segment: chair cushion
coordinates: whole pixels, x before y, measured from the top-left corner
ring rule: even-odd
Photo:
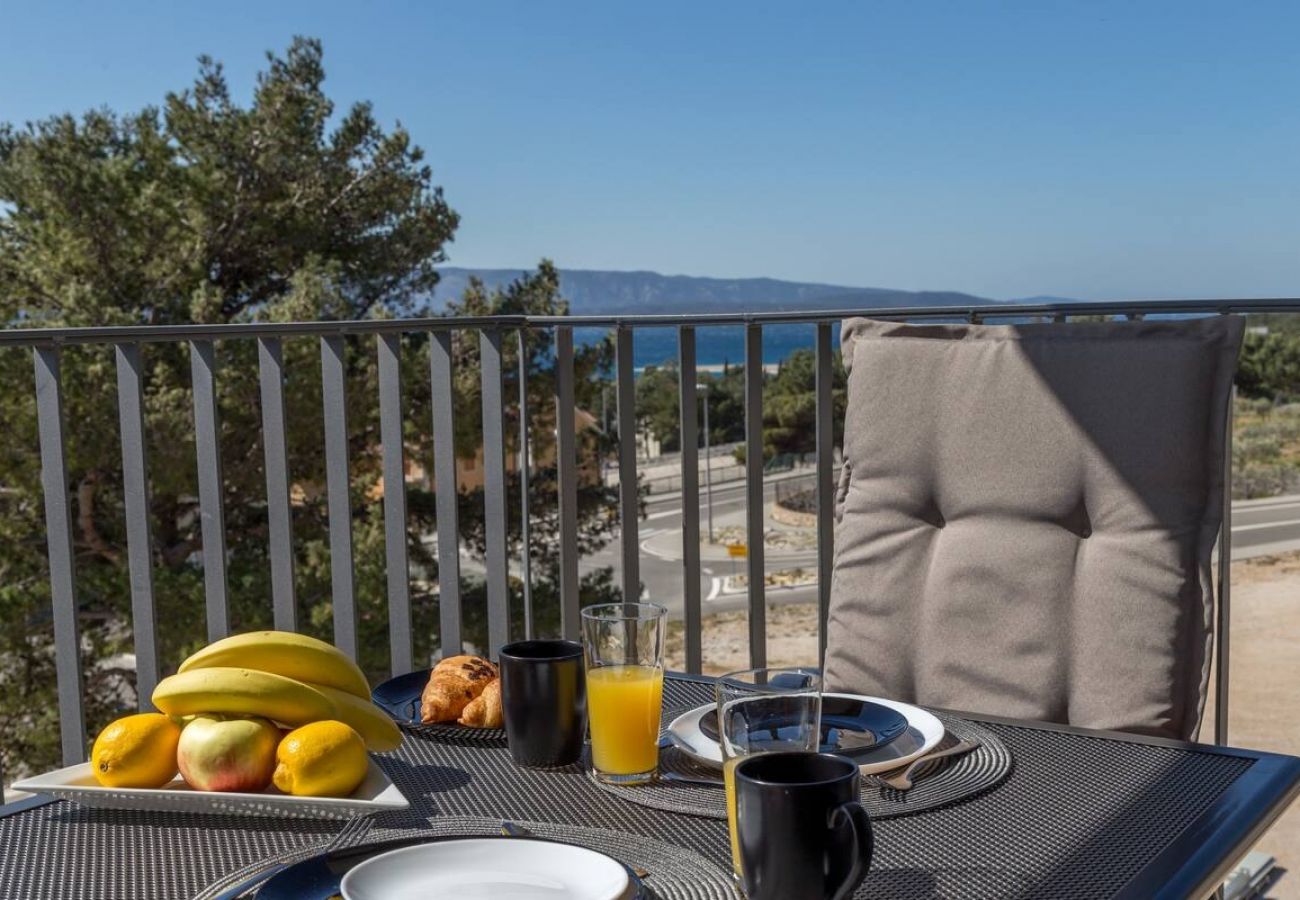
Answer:
[[[843,327],[843,359],[849,374],[843,469],[836,501],[835,560],[827,637],[826,687],[962,710],[1181,738],[1194,737],[1204,708],[1211,656],[1213,599],[1210,560],[1222,516],[1224,441],[1231,385],[1243,331],[1240,317],[1219,316],[1196,320],[1015,325],[916,325],[850,318]]]

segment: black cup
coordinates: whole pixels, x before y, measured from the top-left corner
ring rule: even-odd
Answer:
[[[565,640],[531,640],[508,644],[499,651],[504,723],[511,755],[519,765],[531,767],[552,767],[575,763],[581,755],[587,720],[586,686],[583,669],[583,651],[581,643]]]
[[[867,875],[874,846],[869,818],[860,803],[860,776],[856,764],[844,757],[808,752],[778,752],[743,758],[734,772],[743,888],[749,900],[842,900],[851,896]]]

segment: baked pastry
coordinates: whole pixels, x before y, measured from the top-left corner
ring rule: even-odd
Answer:
[[[499,677],[490,682],[479,696],[467,704],[458,720],[461,725],[478,728],[488,728],[501,727],[503,723],[503,716],[501,694],[501,681]]]
[[[488,660],[478,656],[458,655],[441,660],[432,670],[431,677],[422,694],[421,701],[421,721],[426,724],[455,721],[462,713],[467,705],[477,698],[498,675],[497,667]]]

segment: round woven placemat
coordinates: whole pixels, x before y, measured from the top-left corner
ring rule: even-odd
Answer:
[[[628,865],[643,868],[648,874],[642,880],[649,897],[659,900],[741,900],[742,896],[738,891],[729,872],[695,852],[657,839],[605,829],[532,821],[510,820],[533,836],[580,846],[603,853]],[[367,842],[422,835],[437,837],[461,835],[488,835],[500,833],[501,820],[474,816],[435,816],[418,829],[374,828],[364,837]]]
[[[936,750],[961,740],[979,741],[979,747],[959,757],[938,760],[923,767],[914,775],[914,785],[909,791],[896,791],[868,775],[862,778],[862,802],[871,818],[882,819],[912,814],[958,802],[995,787],[1010,773],[1013,763],[1010,753],[998,737],[980,724],[937,713],[948,732]],[[603,790],[636,804],[667,811],[720,819],[726,819],[725,794],[721,787],[661,781],[641,786],[617,786],[598,781],[590,771],[588,776]],[[660,750],[660,769],[690,776],[719,777],[719,770],[700,766],[674,747]]]

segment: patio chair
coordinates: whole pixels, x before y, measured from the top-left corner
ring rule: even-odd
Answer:
[[[1011,325],[916,325],[851,318],[843,327],[843,359],[849,374],[843,469],[836,497],[835,559],[827,633],[826,688],[889,697],[940,707],[1185,739],[1196,736],[1206,701],[1213,633],[1212,549],[1220,530],[1231,386],[1244,327],[1239,316],[1190,320]]]

